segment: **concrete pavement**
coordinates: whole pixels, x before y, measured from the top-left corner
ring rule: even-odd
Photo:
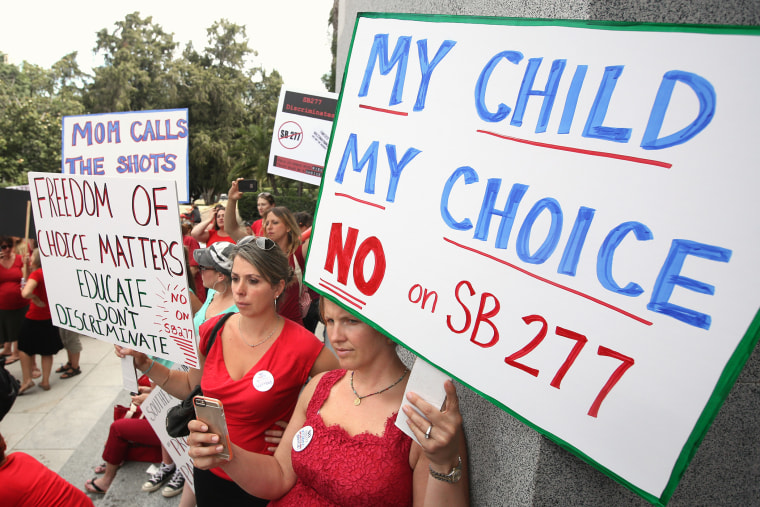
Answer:
[[[129,394],[122,388],[121,367],[111,344],[91,338],[82,336],[83,349],[80,361],[82,374],[69,379],[60,379],[58,374],[51,374],[51,389],[47,392],[36,386],[18,397],[13,407],[0,423],[0,430],[9,446],[6,452],[22,451],[33,456],[84,492],[84,482],[94,476],[93,467],[102,461],[101,455],[110,424],[113,420],[113,405],[129,403]],[[148,463],[130,462],[121,468],[107,495],[89,495],[98,507],[125,505],[135,505],[172,507],[178,505],[180,496],[169,499],[162,497],[159,491],[150,494],[141,491],[141,485],[147,478]],[[67,361],[66,351],[62,350],[54,358],[53,370]],[[16,378],[21,379],[20,361],[6,367]]]

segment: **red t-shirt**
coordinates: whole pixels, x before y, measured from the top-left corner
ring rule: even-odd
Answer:
[[[251,225],[251,229],[253,233],[253,235],[257,236],[261,236],[263,224],[263,219],[258,219]],[[263,234],[264,236],[267,234]]]
[[[213,244],[213,243],[223,241],[234,243],[236,242],[228,235],[221,236],[218,230],[213,229],[208,231],[209,236],[205,244],[207,248]]]
[[[233,380],[228,373],[223,356],[223,342],[220,338],[224,328],[220,330],[205,360],[201,385],[204,395],[218,399],[222,402],[231,441],[249,452],[273,454],[266,449],[271,445],[264,441],[265,430],[278,428],[274,423],[281,420],[289,421],[301,389],[305,383],[323,345],[310,331],[284,318],[284,325],[280,334],[261,359],[239,380]],[[201,352],[206,350],[211,330],[222,315],[207,320],[199,328]],[[219,467],[211,470],[220,477],[229,478]]]
[[[0,468],[0,483],[2,487],[0,494],[0,502],[4,506],[10,507],[43,506],[70,507],[93,507],[93,502],[81,491],[31,456],[21,452],[15,452],[8,455],[6,461]]]
[[[26,314],[26,318],[33,320],[51,320],[51,315],[43,276],[42,267],[30,273],[29,280],[33,280],[37,282],[37,285],[32,293],[45,303],[45,306],[41,307],[37,306],[33,301],[30,301],[29,308]]]
[[[183,244],[188,250],[189,265],[188,268],[195,266],[196,267],[199,265],[193,256],[193,251],[201,247],[198,242],[192,236],[186,235],[183,238]],[[198,269],[194,277],[196,295],[201,302],[205,302],[206,296],[206,290],[203,284],[201,271]]]
[[[23,263],[20,255],[15,255],[15,259],[13,264],[8,270],[0,264],[0,309],[5,310],[16,310],[27,306],[28,302],[21,295],[20,282],[23,275],[22,270]]]

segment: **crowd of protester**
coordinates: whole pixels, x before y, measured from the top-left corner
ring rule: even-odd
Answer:
[[[220,455],[223,436],[212,433],[206,423],[196,420],[189,422],[188,455],[193,462],[193,491],[144,417],[114,418],[95,477],[86,482],[83,489],[93,495],[105,495],[125,460],[136,459],[157,463],[156,470],[141,488],[147,492],[161,490],[166,497],[182,494],[180,505],[466,505],[470,502],[466,447],[456,391],[451,381],[445,384],[446,403],[436,408],[410,392],[403,409],[415,441],[394,425],[409,376],[392,340],[329,300],[320,298],[303,283],[312,215],[278,206],[271,193],[258,194],[260,220],[245,222],[238,217],[237,203],[242,196],[237,181],[232,182],[226,206],[214,206],[203,216],[195,205],[181,218],[195,330],[198,337],[200,368],[183,371],[162,360],[116,345],[118,357],[133,356],[136,369],[142,372],[140,392],[131,397],[133,416],[150,391],[159,388],[182,401],[199,385],[204,395],[223,402],[231,450],[230,457]],[[0,334],[8,360],[22,359],[22,392],[33,388],[34,355],[41,355],[41,389],[48,389],[53,354],[65,346],[50,319],[38,256],[23,256],[6,247],[15,245],[10,239],[0,237]],[[87,497],[48,469],[48,490],[67,500],[56,505],[92,505]],[[67,345],[68,362],[57,370],[65,379],[80,373],[79,347]],[[4,484],[15,463],[30,459],[13,452],[8,460],[2,453],[0,477]],[[318,321],[324,322],[324,338],[314,335]],[[32,505],[19,500],[15,505]]]

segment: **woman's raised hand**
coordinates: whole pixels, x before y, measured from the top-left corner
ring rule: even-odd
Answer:
[[[428,403],[412,391],[407,394],[408,401],[421,411],[424,417],[407,405],[402,406],[404,411],[408,418],[407,423],[414,433],[424,452],[432,464],[443,470],[447,470],[456,465],[463,451],[462,447],[463,439],[462,417],[459,408],[459,403],[455,387],[452,381],[448,380],[443,384],[447,397],[442,410]]]

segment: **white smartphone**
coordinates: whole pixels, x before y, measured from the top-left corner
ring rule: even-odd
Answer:
[[[196,418],[209,426],[209,432],[219,436],[220,443],[225,448],[218,454],[226,459],[231,459],[231,449],[228,430],[227,428],[223,405],[219,400],[213,398],[202,396],[195,396],[193,399]]]

